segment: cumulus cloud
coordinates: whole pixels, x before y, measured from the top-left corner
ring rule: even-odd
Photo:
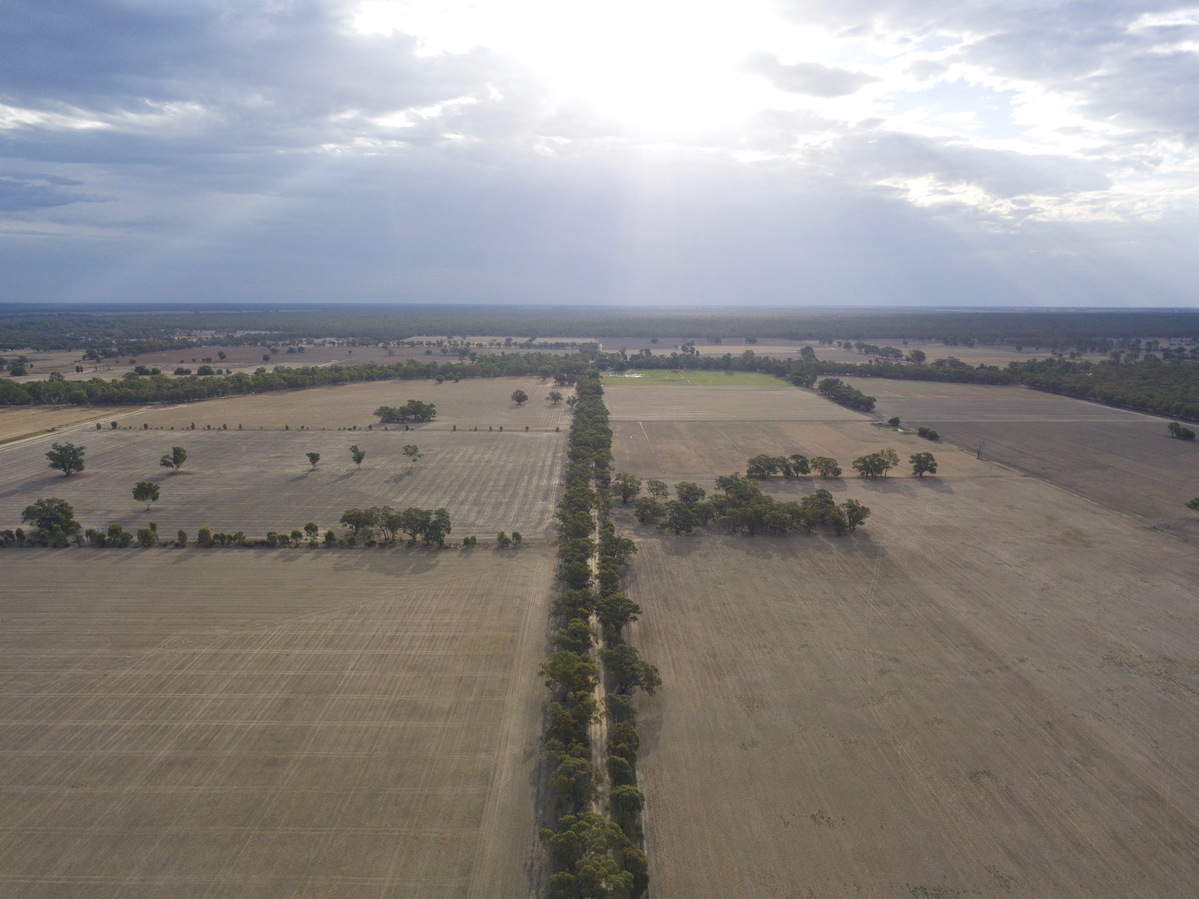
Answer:
[[[197,0],[183,4],[103,0],[69,6],[44,0],[12,0],[0,20],[0,212],[1,299],[323,299],[566,302],[1191,303],[1198,269],[1189,248],[1199,187],[1197,59],[1199,20],[1169,4],[1128,0],[1095,5],[855,0],[840,4],[786,2],[790,22],[728,51],[729,78],[748,99],[736,118],[720,119],[703,98],[687,97],[710,122],[681,136],[654,136],[584,96],[558,96],[552,76],[478,39],[434,52],[415,32],[355,29],[352,0]],[[670,76],[656,103],[688,88],[666,42],[656,42],[639,74]],[[1140,278],[1155,286],[1149,294],[1129,290]]]
[[[767,53],[755,53],[746,58],[744,65],[746,71],[764,75],[778,90],[825,98],[841,97],[854,93],[867,84],[878,79],[863,73],[814,63],[782,64],[776,55]]]

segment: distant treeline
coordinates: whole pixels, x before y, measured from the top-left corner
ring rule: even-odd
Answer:
[[[62,404],[73,405],[136,405],[163,402],[179,403],[222,397],[370,381],[403,380],[448,380],[535,375],[554,379],[562,384],[573,383],[590,365],[590,358],[582,355],[560,356],[537,353],[480,356],[476,362],[461,363],[409,360],[405,363],[344,365],[261,368],[253,373],[240,372],[228,375],[174,377],[166,375],[130,376],[108,380],[96,377],[85,381],[72,381],[60,378],[21,382],[0,378],[0,405]]]
[[[940,340],[947,344],[1006,343],[1065,350],[1072,348],[1106,351],[1109,342],[1143,337],[1199,339],[1199,311],[1159,310],[1115,311],[1018,311],[769,309],[697,311],[622,307],[598,308],[503,306],[344,306],[324,304],[320,307],[205,307],[201,309],[24,305],[0,305],[0,348],[45,350],[98,349],[125,355],[187,346],[268,341],[283,343],[322,338],[373,343],[402,340],[418,335],[478,335],[547,338],[557,337],[664,338],[780,338],[823,341],[877,339]]]
[[[1127,354],[1101,363],[1055,359],[1013,362],[1004,368],[983,365],[971,366],[951,357],[924,364],[872,360],[866,364],[805,358],[780,359],[747,351],[704,357],[687,352],[653,355],[598,354],[597,368],[612,371],[661,369],[756,372],[770,374],[804,387],[813,387],[818,379],[844,376],[999,385],[1015,384],[1134,410],[1199,421],[1199,365],[1173,357],[1170,362],[1154,354],[1134,358]],[[532,352],[480,355],[474,362],[442,362],[411,359],[404,363],[261,368],[255,372],[204,376],[126,375],[119,379],[72,381],[59,376],[44,380],[19,382],[0,377],[0,405],[136,405],[163,402],[188,402],[220,397],[378,380],[444,380],[536,375],[569,385],[592,366],[590,352],[561,356]]]

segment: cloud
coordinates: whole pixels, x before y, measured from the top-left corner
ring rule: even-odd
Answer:
[[[842,97],[854,93],[867,84],[878,79],[863,73],[812,63],[782,64],[776,55],[767,53],[755,53],[746,58],[744,65],[745,71],[763,75],[779,90],[824,98]]]
[[[78,192],[63,190],[66,186],[76,186],[80,183],[71,179],[45,175],[17,175],[5,177],[0,175],[0,212],[18,212],[52,208],[87,201],[86,197]]]

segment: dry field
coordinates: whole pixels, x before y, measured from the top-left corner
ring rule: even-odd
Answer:
[[[566,433],[423,430],[403,431],[125,431],[84,429],[0,447],[0,527],[17,527],[22,510],[39,498],[54,496],[70,501],[82,526],[102,528],[115,521],[131,529],[155,520],[162,537],[173,538],[178,529],[185,528],[193,539],[199,526],[261,538],[269,531],[289,531],[313,520],[323,529],[343,530],[337,522],[347,509],[366,506],[447,508],[453,520],[452,542],[468,535],[492,538],[498,530],[516,530],[533,539],[548,536],[560,485]],[[44,455],[52,442],[67,439],[86,446],[86,469],[68,478],[49,468]],[[142,479],[159,483],[162,496],[149,512],[132,498],[133,485]],[[190,453],[182,470],[175,474],[159,465],[159,458],[176,444]],[[415,443],[426,455],[414,464],[400,452],[405,443]],[[355,466],[348,451],[352,443],[368,452],[360,468]],[[313,471],[304,454],[317,451],[322,458]]]
[[[1021,388],[909,382],[858,380],[855,385],[879,399],[875,412],[885,418],[898,414],[908,426],[926,425],[937,430],[943,442],[976,453],[981,445],[982,456],[1054,483],[1114,510],[1133,515],[1149,525],[1192,540],[1199,539],[1199,520],[1183,503],[1199,493],[1199,445],[1168,438],[1165,419]]]
[[[426,380],[373,382],[218,399],[182,405],[156,407],[120,423],[127,426],[184,429],[194,422],[198,428],[227,426],[231,429],[281,428],[319,430],[378,425],[373,411],[382,405],[401,406],[410,399],[433,403],[437,409],[435,421],[419,426],[419,430],[463,430],[492,428],[550,430],[560,426],[564,433],[569,425],[569,407],[564,403],[555,406],[546,397],[554,388],[567,397],[572,391],[534,378],[503,378],[437,383]],[[510,397],[517,388],[524,390],[530,399],[519,407]]]
[[[171,374],[178,367],[195,369],[209,357],[214,368],[251,372],[262,366],[296,367],[317,365],[377,363],[388,365],[412,359],[422,361],[455,362],[459,360],[455,353],[442,354],[440,348],[360,346],[306,346],[304,352],[287,353],[285,346],[271,343],[280,347],[280,352],[265,360],[262,356],[268,352],[263,346],[208,346],[173,349],[97,362],[83,359],[80,350],[52,351],[15,350],[10,355],[26,355],[32,362],[32,374],[17,381],[44,378],[54,370],[71,380],[85,380],[92,377],[118,378],[135,367],[130,361]],[[527,348],[516,346],[471,348],[479,356],[510,352],[525,352]],[[559,355],[576,351],[543,349],[538,352]],[[84,366],[84,373],[75,372],[76,365]],[[218,352],[225,352],[226,359],[219,359]]]
[[[663,422],[667,398],[636,405],[647,389],[623,392],[614,467],[671,482],[685,477],[711,488],[711,476],[742,469],[748,454],[789,451],[836,456],[842,463],[887,444],[905,456],[932,448],[942,467],[937,478],[769,482],[768,491],[787,499],[826,485],[841,499],[852,495],[874,510],[864,530],[847,538],[659,537],[619,514],[641,546],[631,572],[630,594],[647,610],[632,638],[661,669],[664,688],[642,702],[642,777],[655,896],[1063,896],[1190,895],[1199,872],[1199,717],[1199,609],[1193,600],[1199,565],[1191,546],[1046,481],[949,446],[936,447],[827,404],[844,421],[734,419],[738,409],[753,408],[751,392],[697,390],[711,410],[707,421]],[[1097,427],[1129,425],[1126,414],[1057,398],[1054,410],[1036,393],[978,395],[994,419],[1017,418],[1026,399],[1029,426],[1065,416]],[[1122,478],[1153,481],[1169,469],[1154,442]],[[1014,436],[1028,431],[1010,421],[1000,423]],[[673,388],[687,410],[698,404]]]
[[[39,435],[50,431],[66,429],[81,424],[102,420],[106,423],[114,417],[110,410],[85,407],[0,407],[0,444],[24,437]],[[116,417],[125,418],[130,414],[130,410],[118,410]]]
[[[787,385],[775,387],[719,387],[625,386],[604,382],[604,397],[612,421],[665,421],[672,422],[705,421],[851,421],[863,420],[861,415],[832,403],[815,393]]]
[[[0,895],[13,897],[136,896],[488,897],[529,895],[534,843],[534,788],[543,691],[534,673],[545,648],[546,607],[554,563],[552,549],[527,547],[516,553],[473,551],[311,550],[284,554],[233,550],[3,551],[5,588],[0,607]]]

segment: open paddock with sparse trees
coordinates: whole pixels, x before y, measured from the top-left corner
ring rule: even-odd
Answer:
[[[528,895],[536,836],[532,828],[542,692],[538,678],[554,559],[552,547],[524,548],[518,555],[479,550],[407,553],[93,553],[34,549],[5,551],[0,640],[0,896],[150,895],[495,897]]]
[[[931,425],[939,434],[939,442],[1008,466],[1081,494],[1117,512],[1130,514],[1153,526],[1190,539],[1199,539],[1199,527],[1182,504],[1199,490],[1199,445],[1169,438],[1168,419],[1020,388],[871,380],[869,390],[878,397],[878,414],[901,416],[905,429]],[[957,453],[936,452],[939,464],[961,456]]]
[[[436,405],[436,418],[420,428],[468,430],[494,428],[543,430],[566,429],[569,423],[569,407],[564,403],[554,404],[547,394],[556,389],[567,396],[573,392],[570,387],[556,387],[551,379],[528,378],[469,379],[438,384],[430,380],[366,382],[305,390],[222,398],[195,403],[156,407],[121,420],[121,426],[186,429],[194,422],[198,427],[258,429],[324,429],[382,427],[374,413],[381,406],[402,406],[411,398]],[[519,407],[511,399],[512,392],[519,387],[529,395],[529,400]],[[128,411],[118,407],[114,412]]]
[[[377,506],[447,508],[453,519],[452,543],[468,535],[490,537],[500,530],[517,530],[527,538],[549,538],[564,460],[565,432],[404,430],[358,432],[282,430],[205,431],[79,430],[66,435],[54,434],[0,448],[0,529],[19,526],[22,510],[41,497],[61,497],[73,505],[76,519],[86,528],[104,528],[115,522],[132,531],[154,521],[164,539],[183,529],[194,539],[199,526],[261,539],[271,530],[288,533],[310,521],[342,531],[337,521],[347,508]],[[45,455],[53,443],[69,439],[86,448],[86,470],[67,477],[50,467]],[[140,480],[159,484],[162,494],[149,511],[131,497],[131,487]],[[175,446],[186,449],[187,460],[177,472],[163,467],[160,458]],[[350,446],[366,451],[361,465],[356,464]],[[404,453],[404,446],[418,446],[419,459]],[[311,466],[308,452],[319,454],[319,464]]]
[[[851,537],[638,536],[639,556],[629,575],[628,596],[653,612],[632,626],[633,638],[660,667],[663,687],[642,705],[640,784],[648,804],[647,847],[659,896],[742,895],[749,883],[759,895],[1181,895],[1199,878],[1199,758],[1190,750],[1199,735],[1198,611],[1193,600],[1199,569],[1192,547],[1135,526],[1128,519],[1038,480],[1000,471],[931,484],[909,477],[863,482],[873,514],[865,530]]]

